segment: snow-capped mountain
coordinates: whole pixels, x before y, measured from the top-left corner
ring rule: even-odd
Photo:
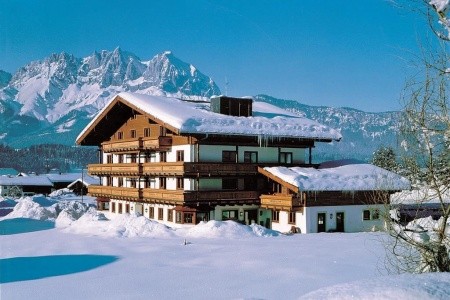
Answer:
[[[169,51],[158,54],[148,61],[143,61],[133,54],[117,48],[112,51],[95,52],[86,58],[79,58],[67,53],[54,54],[40,61],[34,61],[19,69],[12,77],[2,76],[5,86],[0,89],[0,142],[21,146],[43,142],[52,142],[52,133],[62,133],[63,142],[73,144],[74,131],[79,130],[86,125],[88,118],[100,110],[112,96],[122,91],[129,91],[150,94],[184,97],[209,97],[215,94],[220,94],[220,90],[211,78],[203,74],[192,65],[184,62],[177,58]]]
[[[143,61],[133,54],[117,48],[112,51],[101,51],[84,58],[77,58],[67,53],[53,54],[43,60],[32,62],[17,71],[12,77],[0,74],[0,143],[5,143],[15,147],[21,147],[43,143],[56,143],[73,145],[75,138],[100,108],[114,95],[122,91],[129,91],[141,93],[182,97],[201,97],[208,98],[213,95],[220,94],[220,90],[211,78],[203,74],[192,65],[177,58],[169,51],[158,54],[148,61]],[[283,100],[264,95],[259,95],[254,98],[259,101],[265,101],[307,117],[341,131],[343,138],[341,142],[326,144],[319,143],[314,152],[317,160],[351,157],[367,160],[380,145],[395,146],[399,112],[369,113],[349,108],[336,108],[304,105],[294,100]],[[1,82],[5,85],[2,89]]]

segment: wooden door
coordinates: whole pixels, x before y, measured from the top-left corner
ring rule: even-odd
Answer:
[[[326,230],[326,213],[318,213],[317,218],[317,232],[325,232]]]
[[[336,215],[336,231],[339,232],[344,232],[345,228],[344,227],[344,212],[337,212]]]

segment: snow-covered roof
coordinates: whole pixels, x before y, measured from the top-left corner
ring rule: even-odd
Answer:
[[[285,137],[327,140],[339,140],[343,136],[336,130],[312,120],[296,115],[280,108],[267,103],[259,102],[253,102],[253,116],[249,117],[241,117],[225,115],[209,111],[209,104],[188,102],[173,98],[123,92],[112,98],[109,102],[84,129],[77,138],[77,142],[86,134],[97,121],[98,118],[102,118],[102,114],[109,109],[112,102],[119,96],[121,101],[127,103],[145,113],[153,116],[172,127],[177,129],[180,133],[191,134],[211,134],[257,136],[264,138],[270,138]]]
[[[394,173],[370,164],[345,161],[336,161],[334,162],[328,162],[321,165],[317,169],[312,167],[266,167],[264,170],[286,182],[297,187],[302,191],[362,191],[377,190],[394,191],[410,189],[410,182],[405,178]]]
[[[21,186],[53,186],[53,184],[46,175],[40,175],[38,176],[29,176],[25,177],[21,176],[17,177],[10,177],[0,176],[0,185],[5,186],[16,186],[14,185]]]
[[[93,185],[97,185],[100,184],[100,178],[96,176],[92,176],[85,174],[82,179],[81,177],[80,177],[68,185],[67,187],[70,188],[78,182],[82,182],[85,186]]]
[[[61,173],[63,174],[55,173],[48,173],[50,174],[45,174],[49,179],[50,181],[54,183],[57,182],[72,182],[81,177],[81,173]]]

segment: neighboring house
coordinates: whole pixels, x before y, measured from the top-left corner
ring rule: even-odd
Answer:
[[[15,176],[19,175],[19,172],[16,170],[12,168],[0,168],[0,176]]]
[[[286,231],[291,227],[282,227],[279,220],[273,220],[273,211],[298,212],[312,202],[299,202],[298,197],[304,190],[292,187],[288,193],[298,195],[281,200],[267,196],[274,194],[272,182],[280,183],[267,167],[301,167],[312,170],[321,166],[312,164],[312,150],[317,142],[328,142],[341,140],[341,135],[333,129],[266,103],[254,102],[249,98],[213,97],[210,103],[189,102],[171,98],[128,93],[121,93],[113,98],[84,129],[77,138],[77,144],[100,147],[100,163],[89,165],[88,172],[101,178],[101,185],[89,185],[89,193],[97,198],[99,208],[104,209],[109,201],[108,210],[113,213],[138,212],[149,218],[173,225],[195,224],[203,220],[234,220],[247,224],[256,223]],[[335,199],[328,203],[324,197],[320,206],[349,206],[348,199],[341,203]],[[314,232],[306,227],[294,224],[304,232]],[[363,192],[361,201],[374,200]],[[356,214],[362,224],[364,211],[360,211]],[[351,220],[350,214],[357,212],[348,212],[345,220]],[[375,203],[386,200],[384,196]],[[349,224],[345,229],[353,230]],[[334,229],[326,226],[325,230]]]
[[[53,183],[49,180],[47,176],[43,175],[37,176],[25,176],[27,177],[20,176],[12,177],[0,176],[0,196],[10,196],[19,197],[24,195],[41,194],[48,194],[52,191],[53,187]]]
[[[74,192],[75,194],[80,195],[86,195],[88,190],[89,185],[99,185],[100,183],[100,178],[96,176],[91,176],[87,174],[83,174],[83,176],[78,178],[67,186],[67,188]]]
[[[49,174],[45,174],[53,184],[53,188],[56,190],[64,188],[67,188],[69,184],[70,184],[76,180],[81,177],[81,173],[47,173]]]
[[[373,165],[346,160],[323,163],[316,168],[308,167],[273,167],[259,168],[259,172],[269,178],[272,189],[267,193],[261,195],[261,208],[272,209],[272,228],[283,232],[292,231],[307,233],[312,233],[333,231],[338,232],[355,232],[384,229],[384,222],[382,217],[389,202],[389,197],[393,192],[410,188],[409,181],[398,175]]]

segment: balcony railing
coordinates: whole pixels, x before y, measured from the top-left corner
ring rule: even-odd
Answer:
[[[294,195],[277,194],[269,195],[264,194],[260,196],[261,202],[261,207],[269,209],[295,210],[296,209],[304,206],[304,201]]]
[[[105,153],[114,152],[132,151],[145,150],[168,150],[172,145],[172,137],[168,136],[161,136],[157,138],[145,138],[129,139],[117,141],[110,141],[102,143],[102,148]]]
[[[148,188],[142,189],[135,188],[115,187],[107,186],[91,185],[88,189],[89,195],[96,197],[113,198],[117,199],[164,203],[176,205],[182,205],[191,203],[200,204],[234,204],[238,203],[245,204],[259,204],[259,192],[255,191],[193,191],[175,190],[153,189]]]
[[[88,188],[88,192],[91,196],[98,197],[113,198],[127,200],[138,200],[142,197],[140,189],[136,188],[120,187],[102,186],[98,185],[90,185]]]
[[[88,173],[91,175],[139,175],[142,171],[142,166],[137,163],[123,163],[121,164],[117,163],[115,164],[90,164],[88,167]]]
[[[192,176],[199,176],[232,175],[257,174],[257,164],[235,163],[201,163],[179,162],[169,162],[167,163],[143,163],[143,173],[147,175],[169,175]]]

